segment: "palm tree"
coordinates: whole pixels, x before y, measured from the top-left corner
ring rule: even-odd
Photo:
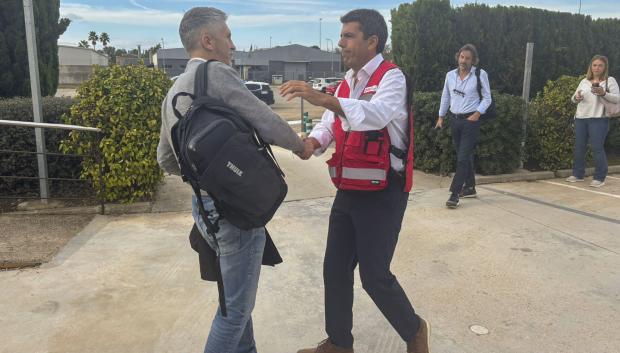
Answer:
[[[83,48],[89,48],[90,46],[88,41],[86,40],[82,40],[78,43],[78,47]]]
[[[94,49],[96,49],[96,44],[99,39],[99,38],[95,31],[90,31],[89,34],[88,39],[92,44]]]
[[[110,41],[109,35],[105,32],[102,32],[99,37],[99,39],[105,48]]]

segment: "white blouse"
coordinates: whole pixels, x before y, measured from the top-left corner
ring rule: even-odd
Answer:
[[[604,117],[604,106],[602,101],[603,99],[620,105],[620,90],[617,81],[612,77],[608,77],[609,91],[603,96],[597,96],[591,92],[592,85],[590,81],[585,78],[581,81],[571,99],[573,103],[577,103],[575,99],[577,92],[581,91],[582,101],[578,103],[576,111],[575,118],[581,119],[586,118],[597,118]],[[604,81],[600,83],[601,87],[606,88],[606,82]]]

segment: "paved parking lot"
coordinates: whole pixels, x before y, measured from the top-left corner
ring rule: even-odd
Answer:
[[[418,172],[392,268],[420,314],[431,321],[433,351],[446,353],[569,352],[617,353],[620,346],[620,206],[620,175],[612,175],[603,189],[588,188],[587,183],[567,184],[560,180],[481,185],[478,199],[463,200],[457,211],[444,208],[449,180]],[[199,280],[196,256],[186,242],[192,219],[187,211],[189,194],[174,178],[167,179],[168,194],[165,187],[155,208],[161,213],[118,216],[98,216],[56,256],[52,262],[36,269],[0,272],[0,343],[1,353],[62,352],[200,352],[217,305],[216,285]],[[263,268],[254,318],[259,352],[288,353],[323,339],[322,259],[325,243],[326,223],[334,192],[320,158],[303,163],[280,149],[276,152],[287,173],[290,190],[288,199],[268,227],[286,262],[274,268]],[[406,348],[357,282],[355,290],[355,348],[357,353],[404,352]],[[488,334],[478,335],[471,330],[474,324],[488,329]]]

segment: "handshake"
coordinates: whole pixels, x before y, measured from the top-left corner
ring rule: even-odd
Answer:
[[[313,154],[316,149],[320,148],[320,144],[316,138],[312,137],[308,137],[303,139],[304,145],[304,149],[301,151],[294,152],[297,156],[303,160],[306,160],[310,158]]]

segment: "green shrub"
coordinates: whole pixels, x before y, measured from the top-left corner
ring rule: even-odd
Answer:
[[[105,68],[98,67],[90,80],[81,85],[78,91],[78,101],[71,108],[71,114],[64,118],[65,123],[96,127],[102,129],[103,137],[98,145],[102,152],[104,193],[103,197],[108,201],[132,202],[137,200],[151,198],[163,176],[156,160],[156,153],[159,136],[161,102],[172,82],[160,71],[147,68],[143,65],[123,67],[116,65]],[[93,142],[83,133],[72,132],[62,145],[63,150],[67,152],[79,153],[90,150]],[[93,180],[95,189],[99,191],[99,179],[101,165],[92,159],[87,159],[83,166],[82,177]]]
[[[36,146],[34,129],[29,127],[15,127],[3,126],[0,130],[0,150],[8,152],[0,152],[0,176],[13,176],[38,177],[37,159],[35,154],[14,153],[7,150],[36,152]],[[0,99],[0,119],[33,122],[33,110],[31,98],[12,98],[10,99]],[[48,176],[52,178],[62,178],[75,179],[79,178],[81,167],[81,158],[77,157],[47,155],[48,167]],[[7,196],[30,196],[39,194],[39,184],[37,180],[31,180],[7,178],[0,178],[0,194]],[[42,101],[43,119],[44,123],[61,123],[61,116],[69,112],[72,102],[72,98],[64,98],[44,97]],[[77,186],[85,183],[72,181],[50,181],[50,194],[55,197],[75,196],[77,192],[83,192],[89,190]],[[46,151],[50,153],[59,153],[60,141],[68,137],[68,131],[47,129],[45,131]]]
[[[511,172],[518,168],[520,159],[521,127],[523,105],[520,98],[514,96],[494,93],[492,98],[496,101],[497,113],[496,119],[482,124],[480,136],[475,155],[475,164],[477,172],[483,174],[498,174]],[[440,93],[415,92],[414,97],[415,131],[415,167],[426,172],[445,174],[455,170],[456,157],[453,145],[449,118],[445,120],[443,129],[439,130],[434,129],[438,114],[441,97]]]
[[[526,148],[528,159],[528,167],[535,169],[554,170],[570,168],[572,164],[572,154],[574,142],[574,114],[577,106],[569,100],[583,77],[562,76],[558,80],[550,81],[531,103],[530,107]]]

